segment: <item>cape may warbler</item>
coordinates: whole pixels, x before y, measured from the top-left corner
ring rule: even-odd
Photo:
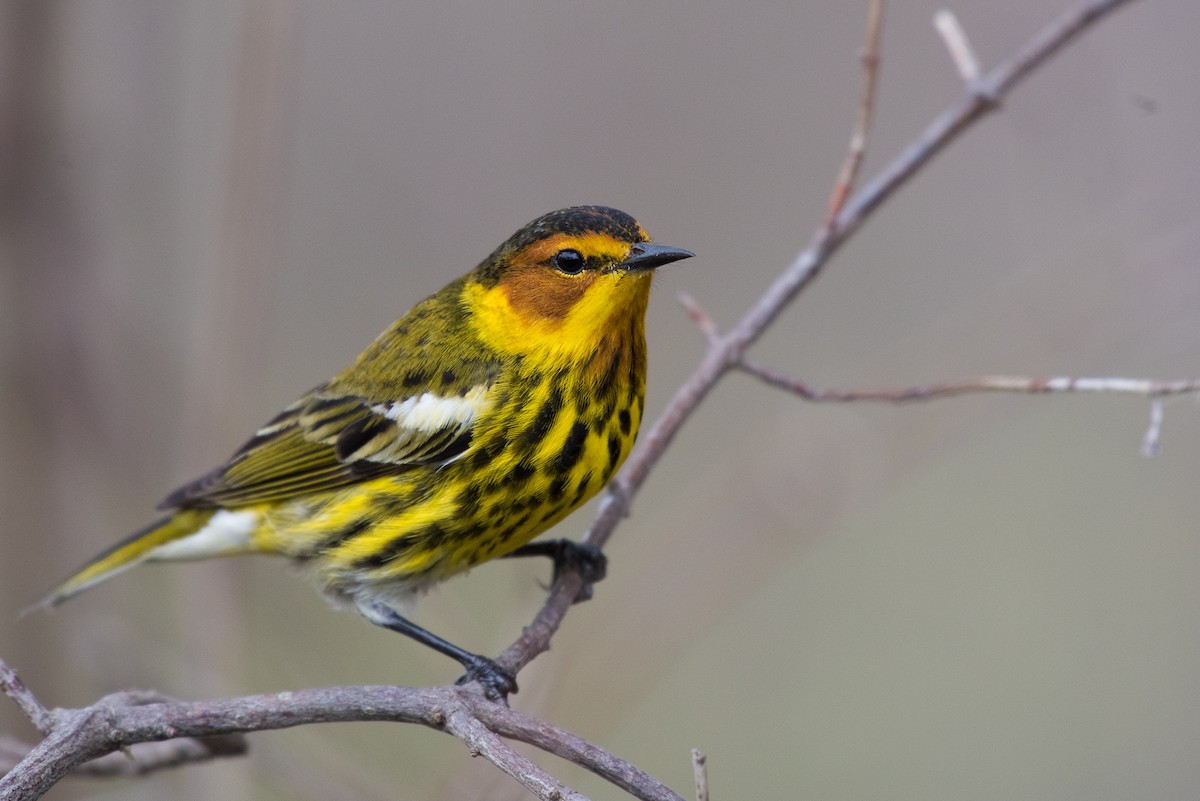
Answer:
[[[494,696],[516,690],[513,678],[489,660],[456,647],[403,618],[404,603],[429,586],[487,560],[517,552],[579,558],[579,548],[556,542],[523,547],[602,489],[629,453],[642,417],[645,369],[644,317],[654,268],[693,255],[685,250],[653,244],[634,218],[611,208],[584,206],[552,212],[523,227],[473,270],[422,302],[382,333],[347,369],[290,405],[258,431],[222,466],[170,494],[162,504],[169,514],[94,559],[55,590],[44,603],[53,605],[139,562],[181,560],[245,553],[283,554],[308,565],[331,601],[355,608],[373,623],[407,634],[460,661]]]

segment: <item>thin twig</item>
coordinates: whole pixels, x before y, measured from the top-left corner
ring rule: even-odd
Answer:
[[[711,345],[719,339],[720,333],[716,323],[696,299],[687,292],[681,292],[677,295],[679,301],[692,321],[706,337]]]
[[[1114,377],[1061,377],[987,376],[958,381],[934,383],[903,388],[845,389],[819,387],[759,365],[744,358],[738,365],[741,369],[771,385],[788,391],[806,400],[817,402],[875,402],[898,403],[933,400],[968,394],[991,393],[1042,394],[1057,393],[1109,393],[1132,394],[1151,398],[1200,393],[1200,379],[1163,381]]]
[[[707,766],[707,758],[705,754],[698,749],[692,749],[691,753],[693,770],[695,783],[696,801],[709,801]]]
[[[864,73],[863,88],[846,155],[831,194],[825,222],[822,228],[825,236],[833,229],[853,189],[864,158],[873,118],[881,55],[881,36],[884,12],[884,0],[872,0],[868,16],[867,39],[862,58]]]
[[[53,714],[37,700],[36,696],[24,685],[16,671],[0,659],[0,690],[18,705],[38,730],[43,734],[48,734],[55,725],[55,719]]]
[[[942,38],[961,79],[970,90],[979,82],[981,75],[980,64],[965,32],[954,13],[946,9],[941,9],[935,13],[933,20],[935,29]]]
[[[1163,398],[1168,396],[1200,393],[1200,379],[1162,381],[1113,377],[1049,377],[987,376],[959,381],[935,383],[904,388],[861,389],[847,389],[819,387],[757,364],[743,357],[738,365],[742,370],[777,388],[783,389],[809,401],[838,403],[861,402],[901,403],[942,399],[968,394],[995,393],[1038,394],[1061,393],[1111,393],[1139,395],[1151,399],[1149,424],[1142,441],[1141,453],[1148,458],[1158,455],[1163,414]]]
[[[1160,436],[1164,413],[1163,402],[1160,396],[1155,396],[1152,400],[1150,406],[1150,419],[1142,441],[1141,452],[1144,457],[1151,458],[1157,456],[1160,450]]]

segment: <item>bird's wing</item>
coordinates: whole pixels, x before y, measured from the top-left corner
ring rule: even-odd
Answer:
[[[317,388],[279,414],[243,445],[225,465],[173,492],[161,507],[227,507],[282,500],[307,493],[338,488],[381,475],[392,474],[425,465],[445,464],[461,456],[469,448],[475,422],[487,405],[495,371],[482,369],[474,378],[475,382],[460,383],[450,391],[419,386],[400,398],[385,400],[333,389],[334,383]]]

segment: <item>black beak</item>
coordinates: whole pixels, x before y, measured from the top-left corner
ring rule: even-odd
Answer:
[[[640,271],[651,270],[666,264],[695,256],[692,252],[682,249],[668,246],[649,243],[638,243],[633,245],[627,258],[615,266],[616,269],[623,269],[629,271]]]

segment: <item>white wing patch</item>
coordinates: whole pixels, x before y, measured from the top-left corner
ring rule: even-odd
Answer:
[[[238,511],[218,510],[204,526],[192,534],[163,544],[148,552],[146,559],[150,561],[171,561],[197,559],[244,553],[251,549],[251,536],[258,525],[260,516],[256,511],[244,510]]]
[[[487,387],[479,384],[462,396],[447,397],[428,392],[396,402],[371,406],[371,411],[396,422],[400,427],[414,432],[433,433],[449,428],[468,428],[483,408]]]

